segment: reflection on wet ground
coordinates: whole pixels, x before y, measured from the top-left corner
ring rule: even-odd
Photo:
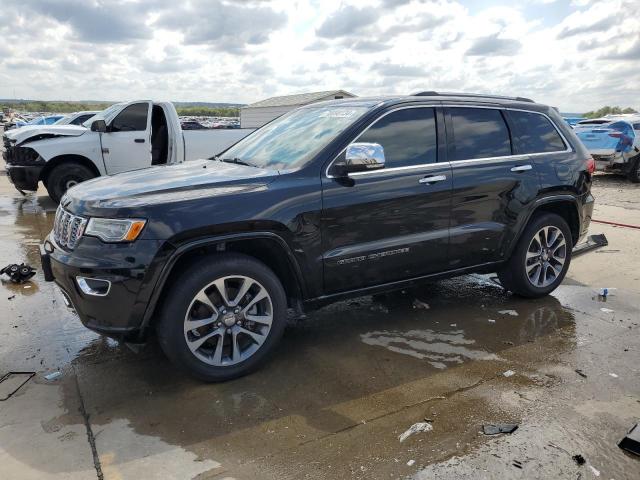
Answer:
[[[140,353],[88,331],[67,311],[58,292],[38,274],[28,286],[3,283],[0,305],[4,312],[0,330],[0,373],[11,370],[62,371],[61,398],[55,401],[63,410],[40,420],[46,425],[81,425],[89,417],[105,478],[144,478],[150,470],[167,478],[222,478],[229,475],[235,478],[397,478],[454,456],[470,455],[487,440],[478,435],[479,425],[487,421],[522,421],[530,407],[575,377],[574,362],[594,376],[597,362],[594,351],[631,331],[637,336],[640,315],[638,295],[621,290],[605,304],[613,313],[603,312],[591,288],[569,278],[552,296],[536,300],[521,300],[508,295],[488,276],[475,275],[423,285],[409,290],[337,303],[310,314],[307,320],[288,329],[274,358],[254,375],[214,386],[198,383],[173,368],[152,340]],[[51,228],[55,207],[45,196],[0,197],[0,263],[27,262],[38,265],[37,246]],[[65,467],[42,461],[18,444],[5,448],[12,458],[46,473],[68,472]],[[401,444],[397,436],[425,418],[433,423],[433,431],[415,434]],[[592,416],[598,411],[595,389],[592,403],[580,408]],[[628,375],[634,374],[612,359],[607,368]],[[571,397],[556,394],[564,409],[572,404]],[[625,478],[624,469],[611,468],[617,479]],[[510,478],[510,462],[497,478]],[[609,452],[621,468],[630,465]],[[501,374],[509,369],[516,373],[508,379]],[[34,386],[47,384],[39,374]],[[80,402],[88,417],[78,416]],[[609,376],[597,386],[615,380]]]

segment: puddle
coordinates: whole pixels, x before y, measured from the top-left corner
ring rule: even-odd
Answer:
[[[470,348],[476,340],[464,338],[464,331],[457,330],[446,333],[439,333],[432,330],[412,330],[403,332],[397,331],[373,331],[361,335],[361,339],[365,344],[384,347],[393,352],[408,355],[417,359],[426,360],[433,368],[444,369],[449,364],[460,364],[467,360],[500,360],[497,355],[483,350]]]

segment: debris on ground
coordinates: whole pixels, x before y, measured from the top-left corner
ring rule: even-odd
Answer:
[[[6,298],[9,300],[13,300],[16,296],[15,293],[14,295],[12,295]]]
[[[419,422],[414,424],[408,429],[398,437],[400,442],[404,442],[408,437],[416,433],[423,432],[427,432],[433,430],[432,424],[428,422]]]
[[[482,426],[483,432],[486,435],[495,435],[505,433],[512,433],[518,428],[518,424],[486,424]]]
[[[518,312],[514,310],[502,310],[498,311],[498,313],[503,315],[518,316],[519,316]]]
[[[44,378],[49,381],[55,380],[55,379],[59,378],[62,374],[62,372],[58,371],[56,371],[43,376],[45,377]]]
[[[415,464],[415,460],[412,459],[407,462],[407,466],[411,466]]]
[[[635,424],[629,431],[626,435],[618,444],[619,447],[624,450],[634,454],[640,456],[640,424]]]
[[[585,458],[581,455],[579,454],[575,454],[577,455],[573,455],[572,458],[577,465],[584,465],[586,462]]]
[[[455,323],[450,324],[451,327],[457,327],[457,324]]]
[[[512,370],[508,370],[504,372],[503,371],[503,376],[506,377],[510,377],[514,375],[515,373],[516,372]]]
[[[512,464],[513,466],[517,468],[522,469],[523,467],[521,462],[517,460],[514,460]]]
[[[599,477],[601,472],[594,467],[590,465],[589,466],[589,467],[594,475],[594,476]]]
[[[488,319],[488,322],[491,323],[496,323],[496,320],[492,319]]]
[[[610,376],[614,378],[619,378],[619,376],[617,374],[613,373],[609,373],[609,377]]]
[[[603,307],[599,309],[601,310],[601,311],[605,313],[613,313],[616,311],[608,308]]]
[[[580,369],[575,369],[575,372],[579,375],[584,378],[587,378],[587,374],[586,374]]]
[[[413,308],[416,309],[430,309],[430,305],[417,299],[414,299],[413,304]]]
[[[20,265],[16,264],[11,264],[6,266],[0,270],[0,275],[5,274],[8,276],[13,283],[22,283],[28,280],[35,275],[36,271],[35,269],[27,264],[21,263]]]

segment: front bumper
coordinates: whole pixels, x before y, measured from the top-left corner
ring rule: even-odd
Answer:
[[[45,280],[55,282],[63,292],[65,300],[78,316],[84,326],[101,334],[121,339],[138,340],[142,322],[156,278],[155,257],[160,250],[163,242],[154,240],[141,240],[128,244],[107,244],[95,238],[83,237],[74,251],[66,250],[57,245],[51,234],[40,247],[41,262]],[[110,282],[110,287],[107,295],[91,295],[84,292],[78,283],[77,277],[104,280]]]
[[[45,166],[36,165],[24,166],[7,164],[6,167],[7,173],[10,180],[19,191],[36,191],[38,188],[38,184],[42,170]]]

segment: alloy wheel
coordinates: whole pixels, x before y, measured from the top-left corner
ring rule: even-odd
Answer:
[[[258,351],[269,335],[273,319],[273,304],[268,291],[256,280],[246,276],[235,275],[218,278],[198,292],[192,300],[187,310],[184,321],[184,337],[190,351],[200,360],[210,365],[221,367],[234,365],[246,360]]]
[[[534,236],[530,243],[525,260],[525,269],[529,282],[534,286],[540,288],[544,288],[554,283],[561,273],[567,258],[567,243],[564,235],[559,228],[552,226],[547,226],[540,229]]]

